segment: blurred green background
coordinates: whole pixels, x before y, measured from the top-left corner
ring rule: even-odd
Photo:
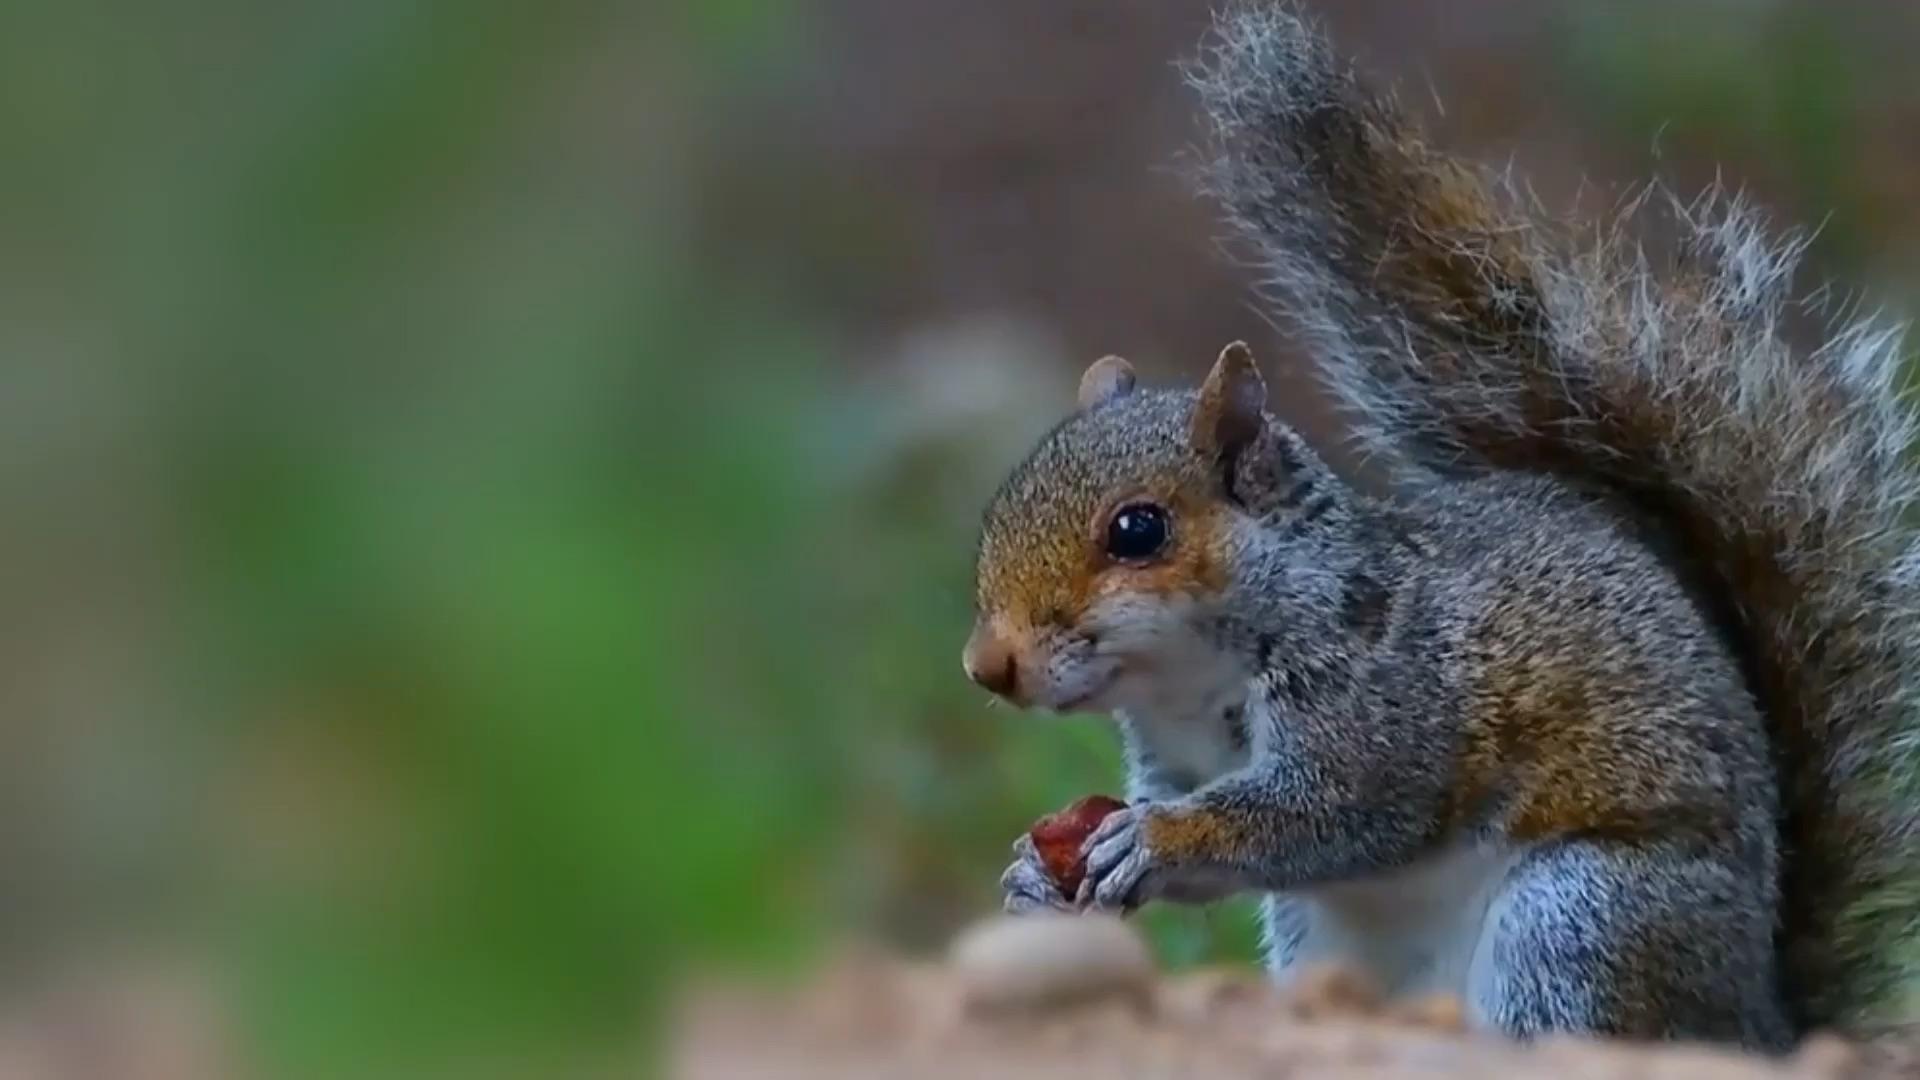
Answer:
[[[1158,379],[1190,379],[1226,339],[1254,339],[1291,418],[1328,442],[1337,432],[1172,168],[1195,129],[1171,62],[1198,38],[1207,4],[716,0],[110,4],[0,5],[0,733],[0,1059],[80,1042],[199,1075],[621,1075],[644,1070],[664,996],[684,973],[713,965],[791,972],[849,933],[927,950],[994,905],[1008,842],[1036,815],[1119,780],[1106,728],[991,709],[959,676],[975,513],[1000,474],[1066,407],[1080,363],[1119,350]],[[1391,3],[1323,3],[1339,38],[1466,151],[1528,170],[1549,205],[1603,209],[1650,172],[1693,188],[1721,170],[1791,220],[1824,224],[1814,268],[1898,305],[1918,292],[1920,15],[1900,0]],[[1245,910],[1155,912],[1155,938],[1172,964],[1252,955]]]

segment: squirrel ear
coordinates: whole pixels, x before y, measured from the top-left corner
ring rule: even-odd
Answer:
[[[1136,381],[1133,367],[1121,357],[1109,355],[1091,364],[1081,378],[1077,395],[1079,408],[1084,411],[1126,395],[1133,390]]]
[[[1217,455],[1237,451],[1253,441],[1263,429],[1266,387],[1245,342],[1236,341],[1225,347],[1201,388],[1193,419],[1191,437],[1194,447],[1208,454]]]

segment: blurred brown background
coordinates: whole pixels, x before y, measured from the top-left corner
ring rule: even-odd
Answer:
[[[1038,813],[1117,780],[1106,730],[988,710],[958,675],[975,512],[1002,471],[1064,410],[1081,364],[1120,351],[1160,380],[1190,380],[1227,339],[1253,340],[1290,416],[1331,445],[1338,435],[1177,172],[1195,127],[1173,63],[1200,35],[1205,3],[718,0],[277,4],[192,0],[158,9],[99,2],[0,9],[0,552],[0,959],[0,1054],[121,1053],[203,1076],[211,1053],[271,1075],[548,1075],[630,1071],[670,981],[712,963],[788,971],[846,931],[925,948],[992,904],[1007,842]],[[1524,171],[1548,206],[1596,214],[1651,174],[1688,193],[1719,174],[1818,234],[1811,271],[1900,309],[1919,293],[1920,9],[1898,0],[1465,0],[1450,4],[1318,3],[1339,41],[1465,152]],[[1244,911],[1156,913],[1155,939],[1171,962],[1250,955]]]

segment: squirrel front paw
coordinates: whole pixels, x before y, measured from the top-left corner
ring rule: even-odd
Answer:
[[[1150,804],[1136,804],[1109,814],[1083,844],[1086,872],[1073,901],[1076,908],[1126,912],[1138,907],[1148,899],[1159,864],[1145,840],[1143,821],[1150,808]]]
[[[1013,845],[1015,859],[1003,874],[1000,882],[1004,897],[1004,910],[1012,915],[1045,910],[1072,910],[1070,899],[1062,892],[1047,868],[1039,850],[1030,835],[1022,834]]]
[[[1128,912],[1151,900],[1208,904],[1256,884],[1221,855],[1221,840],[1230,833],[1214,815],[1185,801],[1169,802],[1141,802],[1107,816],[1085,843],[1086,874],[1072,901],[1077,909]]]

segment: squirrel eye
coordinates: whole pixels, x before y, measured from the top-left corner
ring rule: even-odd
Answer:
[[[1108,555],[1117,559],[1133,561],[1148,559],[1159,553],[1166,544],[1169,532],[1166,512],[1161,507],[1147,503],[1137,503],[1124,506],[1112,517],[1107,530],[1106,549]]]

